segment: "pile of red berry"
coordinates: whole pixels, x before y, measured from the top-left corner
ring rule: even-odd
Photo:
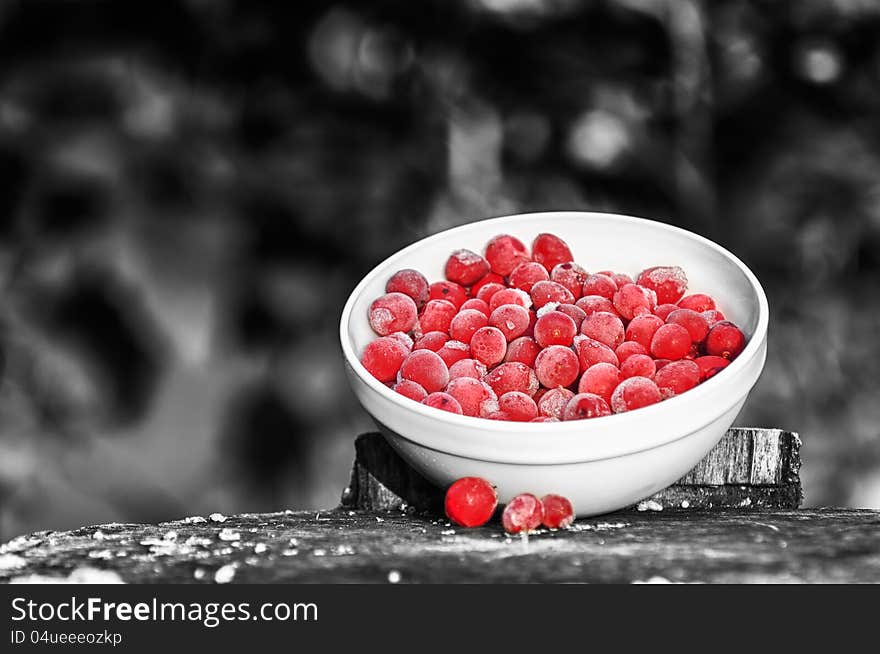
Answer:
[[[419,272],[409,269],[397,271],[387,282],[386,293],[371,304],[368,321],[379,337],[367,345],[360,361],[372,375],[406,397],[438,409],[469,416],[500,420],[546,422],[592,418],[638,409],[685,392],[719,372],[744,349],[746,340],[741,330],[721,314],[710,295],[687,294],[687,276],[677,265],[646,268],[634,278],[610,271],[589,273],[575,262],[566,242],[552,234],[539,234],[530,250],[512,235],[499,235],[489,241],[482,256],[466,249],[453,252],[445,265],[446,280],[431,283]]]

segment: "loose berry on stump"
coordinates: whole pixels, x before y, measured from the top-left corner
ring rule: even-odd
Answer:
[[[543,519],[543,507],[540,500],[534,495],[529,493],[523,493],[512,498],[505,508],[502,514],[502,523],[506,531],[511,534],[522,533],[527,533],[540,527]]]
[[[548,494],[541,498],[541,502],[543,510],[543,515],[542,524],[549,529],[561,529],[569,527],[573,522],[575,517],[573,507],[570,501],[565,497],[555,494]]]
[[[483,479],[476,477],[464,477],[454,482],[447,490],[444,504],[446,516],[457,525],[465,527],[477,527],[483,525],[490,520],[497,506],[497,493],[490,483]]]

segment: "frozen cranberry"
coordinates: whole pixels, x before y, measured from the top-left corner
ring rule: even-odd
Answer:
[[[509,343],[504,361],[507,362],[520,362],[530,367],[534,366],[535,358],[540,351],[542,349],[532,337],[522,336]]]
[[[498,328],[487,326],[476,331],[472,337],[470,344],[470,358],[473,358],[488,366],[493,366],[503,360],[506,353],[507,343],[505,336]]]
[[[491,282],[482,286],[476,294],[476,298],[486,302],[490,307],[491,312],[491,298],[498,292],[506,290],[507,288],[503,283]]]
[[[552,417],[558,420],[562,420],[565,408],[571,398],[575,395],[571,390],[561,387],[557,387],[546,391],[537,402],[538,409],[541,415]]]
[[[421,403],[427,406],[460,415],[462,415],[462,409],[457,400],[446,392],[433,392],[423,399]]]
[[[638,409],[659,402],[662,398],[660,391],[655,382],[643,377],[632,377],[621,382],[612,394],[611,407],[615,414]]]
[[[387,336],[396,340],[402,344],[407,350],[411,351],[414,347],[414,340],[407,334],[403,332],[393,332]]]
[[[395,380],[403,362],[410,354],[400,342],[390,337],[383,337],[374,340],[366,346],[361,357],[361,362],[370,374],[383,383]]]
[[[546,269],[539,263],[531,261],[520,263],[510,274],[508,280],[510,287],[516,288],[524,291],[528,294],[534,284],[540,281],[545,281],[550,279],[549,275]]]
[[[484,380],[495,392],[499,396],[512,391],[522,392],[530,396],[534,396],[539,387],[536,372],[524,364],[517,362],[509,362],[500,364],[485,376]]]
[[[613,349],[623,342],[625,333],[623,323],[619,317],[612,313],[599,311],[593,313],[584,320],[581,326],[580,333],[604,344]]]
[[[531,306],[532,302],[529,294],[517,289],[508,288],[499,291],[491,296],[489,303],[490,312],[494,312],[498,307],[510,304],[520,306],[527,309]]]
[[[585,295],[576,301],[575,305],[583,311],[586,317],[597,311],[607,312],[617,314],[616,310],[610,299],[597,295]]]
[[[582,375],[578,385],[578,393],[590,393],[602,397],[605,401],[610,403],[611,396],[614,390],[619,384],[622,378],[619,370],[614,366],[608,363],[598,363],[589,367]]]
[[[452,318],[456,315],[457,311],[456,307],[453,303],[446,300],[430,300],[425,306],[419,319],[419,326],[423,335],[433,331],[448,332]]]
[[[600,271],[599,274],[604,274],[610,276],[617,286],[618,290],[622,288],[623,286],[634,283],[634,280],[628,275],[621,273],[617,273],[610,271]]]
[[[559,386],[565,387],[570,385],[577,379],[579,372],[579,364],[578,357],[571,348],[559,345],[551,345],[540,352],[536,358],[535,365],[535,372],[540,383],[549,388]]]
[[[505,530],[509,533],[527,533],[540,527],[543,519],[543,508],[539,499],[532,494],[524,493],[513,497],[505,507],[502,514],[502,523]]]
[[[709,355],[696,358],[694,361],[700,368],[700,380],[703,381],[712,377],[729,365],[730,361],[722,357]]]
[[[436,352],[448,367],[461,360],[468,358],[470,354],[470,349],[468,344],[455,340],[449,340]]]
[[[415,350],[406,357],[400,367],[400,379],[406,379],[418,383],[430,394],[441,390],[446,387],[449,380],[448,367],[439,355],[429,350]]]
[[[649,314],[656,305],[656,296],[652,290],[633,284],[625,284],[614,294],[613,301],[615,308],[620,316],[627,320],[632,320],[636,315]]]
[[[488,324],[500,330],[504,335],[507,341],[509,342],[523,335],[528,328],[530,320],[529,311],[525,308],[516,304],[504,304],[493,310],[488,320]]]
[[[618,289],[616,283],[610,276],[602,274],[589,274],[585,280],[582,289],[582,296],[587,296],[596,295],[611,300]]]
[[[621,365],[628,357],[638,354],[647,354],[647,350],[638,342],[634,341],[624,341],[615,349],[615,353],[618,359],[618,361]]]
[[[654,380],[660,390],[661,394],[664,399],[680,394],[696,386],[700,381],[700,368],[698,364],[690,360],[672,361],[655,374]]]
[[[590,393],[580,393],[573,396],[569,401],[564,410],[562,419],[565,421],[587,419],[598,417],[606,416],[611,414],[611,410],[607,402],[600,396]]]
[[[622,380],[625,379],[638,376],[650,379],[653,378],[656,371],[654,360],[650,356],[643,354],[637,354],[629,357],[620,365],[620,376]]]
[[[487,372],[487,367],[474,359],[467,358],[454,362],[449,368],[450,384],[452,380],[462,377],[467,377],[477,379],[482,379]]]
[[[676,324],[665,324],[658,328],[652,337],[650,351],[653,356],[657,358],[664,358],[672,360],[676,360],[681,358],[688,354],[692,343],[690,334],[683,326]]]
[[[439,281],[432,283],[429,287],[429,296],[430,300],[445,300],[451,302],[458,311],[461,306],[468,298],[466,289],[456,283],[449,281]]]
[[[435,352],[445,345],[449,338],[448,333],[441,331],[429,331],[416,340],[412,349],[416,350],[427,349]]]
[[[659,304],[653,309],[653,314],[658,317],[664,322],[665,322],[668,316],[671,312],[679,309],[680,307],[675,304]]]
[[[505,412],[511,421],[526,422],[538,416],[538,410],[534,400],[527,394],[517,391],[510,391],[499,397],[498,402],[501,411]]]
[[[464,309],[457,314],[452,320],[450,324],[449,332],[452,339],[468,344],[471,338],[476,331],[488,324],[488,319],[482,312],[472,309]]]
[[[664,304],[668,303],[673,304],[682,298],[687,288],[688,281],[684,271],[679,266],[657,266],[641,271],[636,280],[637,284],[650,289],[656,293],[657,303]]]
[[[463,527],[475,527],[482,526],[490,520],[497,506],[497,494],[493,486],[484,479],[476,477],[466,477],[456,480],[447,490],[444,503],[445,514],[454,523]]]
[[[701,343],[707,336],[709,329],[709,325],[705,318],[700,314],[688,309],[677,309],[668,315],[666,322],[670,324],[678,324],[684,327],[689,333],[693,343]]]
[[[505,281],[503,276],[490,272],[470,287],[470,293],[471,297],[479,297],[479,291],[485,286],[489,284],[497,284],[503,288],[505,287]]]
[[[699,313],[716,309],[716,305],[713,298],[705,294],[693,294],[681,298],[678,302],[678,307],[681,308],[690,309]]]
[[[588,274],[582,267],[575,263],[571,262],[565,262],[557,265],[553,268],[550,275],[550,279],[560,284],[569,290],[575,299],[581,298],[583,291],[583,287]]]
[[[499,408],[497,396],[491,387],[483,381],[467,377],[460,377],[450,381],[447,387],[446,392],[456,399],[460,405],[464,415],[476,417],[485,417]]]
[[[723,313],[715,309],[705,311],[700,314],[707,322],[710,327],[719,322],[725,320]]]
[[[651,341],[655,333],[664,323],[662,319],[655,315],[649,314],[643,314],[633,318],[626,328],[625,337],[626,341],[632,341],[641,345],[646,351],[650,350]]]
[[[445,268],[445,277],[450,281],[466,287],[475,283],[484,277],[489,271],[489,264],[482,256],[467,249],[459,249],[452,253],[446,263]]]
[[[529,260],[529,255],[525,245],[515,237],[508,235],[498,235],[490,240],[486,247],[485,257],[494,273],[503,276],[509,275],[518,264]]]
[[[373,330],[381,336],[386,336],[394,332],[407,332],[411,330],[416,322],[418,315],[416,304],[409,296],[398,292],[386,294],[372,302],[369,312],[369,323]]]
[[[395,384],[393,388],[396,392],[410,399],[420,402],[427,397],[428,393],[419,383],[404,379]]]
[[[554,267],[560,264],[568,262],[572,262],[574,258],[568,245],[560,238],[552,234],[542,233],[537,236],[533,242],[532,247],[532,259],[545,267],[547,271],[552,271]]]
[[[421,309],[429,299],[429,284],[426,278],[418,271],[411,269],[403,269],[395,273],[389,278],[385,288],[386,293],[391,293],[395,292],[402,293],[410,297],[415,303],[418,309]]]
[[[575,302],[575,298],[569,290],[560,284],[552,281],[543,281],[535,283],[530,292],[531,300],[537,310],[550,302],[564,303],[571,304]]]
[[[575,324],[576,332],[580,329],[581,324],[586,317],[586,312],[575,304],[563,304],[558,305],[555,310],[565,314],[573,320]]]
[[[745,346],[745,336],[732,322],[726,321],[722,321],[715,324],[709,331],[705,341],[705,352],[709,355],[722,357],[726,359],[733,359],[741,353]]]
[[[608,363],[616,367],[620,364],[614,351],[606,345],[589,337],[583,336],[575,337],[574,346],[575,350],[580,363],[580,370],[585,371],[594,364],[602,362]]]
[[[555,494],[548,494],[541,498],[543,513],[542,525],[550,529],[563,529],[569,527],[573,522],[575,517],[573,507],[570,501],[565,497]]]
[[[554,345],[571,346],[577,331],[576,324],[569,316],[559,311],[551,311],[537,318],[534,331],[536,342],[543,347]]]
[[[491,313],[487,302],[484,301],[477,298],[471,298],[462,304],[460,311],[469,310],[476,310],[481,312],[488,318]]]

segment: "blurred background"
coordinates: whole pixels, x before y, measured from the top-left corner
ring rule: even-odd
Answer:
[[[796,429],[804,439],[806,505],[880,506],[880,208],[880,3],[869,0],[805,0],[787,3],[726,0],[446,0],[343,2],[5,0],[0,9],[0,540],[27,531],[110,521],[151,521],[204,513],[332,507],[347,482],[355,435],[371,427],[345,382],[335,328],[345,297],[364,273],[394,250],[432,232],[484,217],[518,211],[583,208],[649,216],[699,232],[732,249],[756,271],[768,291],[773,312],[769,362],[738,424]]]

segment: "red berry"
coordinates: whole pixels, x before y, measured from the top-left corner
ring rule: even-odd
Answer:
[[[404,379],[395,384],[393,388],[396,392],[415,401],[420,402],[427,397],[428,394],[422,386],[415,382]]]
[[[661,401],[662,397],[659,389],[655,382],[643,377],[632,377],[621,382],[612,394],[611,407],[615,414],[633,410],[647,406]]]
[[[672,360],[676,360],[682,358],[687,355],[690,350],[692,343],[690,333],[683,326],[676,324],[665,324],[658,328],[651,340],[650,352],[656,358],[664,358]]]
[[[361,357],[361,362],[370,374],[383,383],[395,380],[403,362],[410,354],[407,350],[398,340],[388,337],[384,337],[373,340],[366,346]]]
[[[673,361],[666,365],[654,375],[654,380],[660,390],[661,394],[664,399],[683,393],[699,384],[701,375],[699,365],[693,361],[685,359],[678,361]]]
[[[460,377],[450,381],[447,387],[446,392],[457,400],[464,415],[476,417],[485,417],[499,408],[497,395],[489,385],[480,380],[467,377]]]
[[[500,275],[490,272],[470,287],[470,295],[473,297],[477,297],[480,290],[486,285],[492,283],[498,284],[504,287],[504,277]]]
[[[518,264],[529,260],[529,254],[524,244],[515,237],[508,235],[498,235],[490,240],[486,247],[485,257],[494,273],[503,276],[509,275]]]
[[[500,364],[485,376],[484,380],[499,397],[504,394],[513,391],[522,392],[533,397],[539,388],[536,372],[524,364],[517,362],[509,362]]]
[[[532,494],[524,493],[514,497],[506,506],[502,514],[502,524],[507,532],[513,534],[523,532],[527,533],[540,527],[543,519],[543,508],[539,499]]]
[[[618,359],[618,361],[621,365],[628,357],[638,354],[647,354],[647,350],[638,342],[634,341],[624,341],[615,349],[615,353]]]
[[[677,309],[668,315],[666,322],[670,324],[678,324],[684,327],[689,333],[693,343],[701,343],[707,336],[709,329],[709,324],[702,314],[697,313],[689,309]]]
[[[532,247],[532,259],[544,266],[546,270],[551,271],[556,266],[560,264],[573,261],[574,258],[568,245],[560,238],[552,234],[542,233],[537,236],[533,242]]]
[[[558,305],[555,310],[564,314],[571,318],[575,322],[576,334],[585,318],[587,317],[586,312],[575,304],[563,304]]]
[[[575,305],[583,311],[586,317],[597,311],[607,312],[617,314],[616,310],[610,299],[597,295],[585,295],[576,301]]]
[[[470,358],[473,358],[488,366],[493,366],[503,360],[506,353],[507,345],[507,341],[503,333],[499,329],[489,326],[481,328],[475,332],[471,339],[470,346]]]
[[[701,314],[706,320],[710,327],[719,322],[725,320],[723,313],[717,310],[713,309],[702,312]]]
[[[610,271],[600,271],[599,274],[604,274],[610,276],[617,286],[618,290],[622,288],[623,286],[634,283],[634,280],[628,275],[621,273],[617,273]]]
[[[623,318],[627,320],[632,320],[635,316],[643,314],[649,314],[656,305],[656,294],[651,290],[631,283],[623,285],[614,295],[613,303],[618,314]]]
[[[477,379],[482,379],[487,372],[487,367],[474,359],[467,358],[454,362],[449,368],[450,384],[452,380],[462,377],[467,377]]]
[[[590,393],[602,397],[605,401],[610,403],[612,393],[619,384],[621,380],[621,375],[619,370],[614,366],[608,363],[596,363],[588,368],[582,375],[578,385],[578,393]]]
[[[535,363],[535,372],[540,383],[549,388],[560,386],[566,387],[570,385],[576,380],[579,373],[579,364],[578,357],[571,348],[559,345],[551,345],[543,350],[537,355]]]
[[[414,347],[414,340],[407,334],[403,332],[393,332],[387,336],[396,340],[402,344],[410,352]]]
[[[554,345],[570,346],[577,332],[577,328],[575,322],[567,315],[559,311],[550,311],[542,315],[537,319],[534,330],[536,342],[543,347]]]
[[[476,310],[481,312],[488,318],[491,313],[487,302],[484,301],[477,298],[471,298],[462,304],[460,311],[469,310]]]
[[[716,305],[713,298],[705,294],[693,294],[681,298],[678,302],[678,307],[681,308],[690,309],[699,313],[710,310],[716,309]]]
[[[700,381],[704,381],[712,377],[730,364],[729,360],[722,357],[709,355],[696,358],[694,361],[700,368]]]
[[[566,406],[571,398],[575,395],[571,390],[561,387],[557,387],[546,391],[537,402],[538,409],[541,415],[554,418],[561,421]]]
[[[654,361],[650,356],[643,354],[637,354],[629,357],[620,365],[620,376],[622,380],[637,376],[651,379],[655,376],[656,369]]]
[[[522,336],[510,342],[508,346],[504,361],[507,362],[519,362],[524,364],[529,367],[533,367],[536,356],[541,351],[541,347],[533,338],[526,336]]]
[[[501,411],[505,412],[511,421],[526,422],[538,416],[538,409],[533,399],[525,393],[517,391],[511,391],[504,394],[498,398],[498,404]]]
[[[381,336],[386,336],[394,332],[409,332],[414,326],[418,316],[416,304],[410,296],[397,292],[392,292],[374,300],[370,307],[369,314],[369,323],[373,330]]]
[[[620,364],[614,351],[606,345],[586,336],[580,336],[575,338],[574,343],[574,348],[580,363],[580,370],[585,371],[594,364],[602,362],[608,363],[616,367]]]
[[[497,506],[497,494],[493,486],[484,479],[476,477],[464,477],[454,482],[447,490],[444,503],[446,516],[457,525],[465,527],[477,527],[483,525],[490,520]]]
[[[677,304],[659,304],[653,309],[653,314],[658,317],[664,322],[665,322],[668,316],[671,312],[676,310],[680,308]]]
[[[552,281],[543,281],[535,283],[530,293],[532,303],[537,310],[550,302],[556,302],[562,304],[573,304],[575,299],[571,292],[562,285]]]
[[[510,304],[520,306],[526,309],[530,307],[532,302],[529,294],[517,289],[512,289],[508,288],[499,291],[493,294],[489,301],[490,311],[494,312],[498,307]]]
[[[550,279],[560,284],[569,290],[575,299],[580,298],[583,293],[583,287],[588,274],[582,267],[572,262],[558,263],[552,270],[550,275]]]
[[[600,396],[590,393],[579,393],[571,398],[565,408],[562,419],[565,421],[587,419],[611,415],[611,410],[607,402]]]
[[[623,342],[625,333],[623,323],[619,317],[612,313],[599,311],[593,313],[584,320],[581,326],[580,333],[604,344],[613,349]]]
[[[400,379],[406,379],[418,383],[430,394],[444,389],[449,381],[449,377],[447,365],[439,355],[429,350],[414,350],[404,360],[399,370]]]
[[[529,326],[530,318],[528,310],[520,305],[514,304],[504,304],[493,310],[489,318],[488,323],[502,332],[508,342],[512,341],[525,333]]]
[[[460,415],[463,413],[460,405],[456,399],[447,393],[443,392],[435,392],[430,394],[421,401],[421,404],[434,408]]]
[[[585,280],[582,289],[582,297],[590,296],[594,295],[603,297],[609,300],[611,300],[618,289],[616,283],[610,276],[602,274],[589,274]]]
[[[460,341],[466,344],[470,344],[470,339],[477,330],[487,325],[488,321],[487,317],[482,312],[472,309],[464,309],[457,314],[452,320],[450,324],[449,332],[452,339]]]
[[[441,331],[429,331],[416,340],[412,349],[415,350],[427,349],[435,352],[445,345],[449,338],[448,333]]]
[[[633,318],[626,329],[625,336],[626,341],[633,341],[641,345],[646,351],[650,350],[651,341],[655,333],[664,323],[662,319],[655,315],[649,314],[643,314]]]
[[[455,340],[449,340],[436,352],[448,367],[461,360],[468,358],[470,354],[470,349],[468,344]]]
[[[709,331],[705,341],[705,350],[707,355],[718,356],[732,360],[741,353],[745,346],[746,340],[744,334],[732,322],[726,321],[722,321],[715,324]]]
[[[429,299],[429,285],[427,280],[420,272],[410,269],[403,269],[395,273],[389,278],[385,288],[386,293],[391,293],[395,292],[402,293],[410,297],[415,303],[418,309],[421,309]]]
[[[464,286],[470,286],[483,278],[489,271],[489,264],[482,256],[467,249],[459,249],[452,253],[446,263],[445,268],[445,275],[448,280]]]
[[[566,498],[562,496],[554,494],[548,494],[541,498],[541,502],[543,510],[543,515],[542,524],[549,529],[560,529],[569,527],[573,522],[575,517],[573,507],[570,501]]]
[[[456,306],[452,302],[445,300],[430,300],[425,306],[419,319],[419,324],[422,335],[433,331],[448,332],[451,321],[457,312]]]
[[[650,289],[656,293],[657,302],[661,304],[674,303],[681,299],[687,288],[688,280],[683,270],[677,266],[659,266],[646,269],[639,274],[636,281],[637,284]]]
[[[429,294],[430,300],[446,300],[452,303],[455,307],[457,311],[468,298],[466,289],[459,284],[449,281],[439,281],[432,283],[429,287]]]
[[[518,265],[510,274],[508,280],[510,287],[516,288],[528,293],[534,284],[540,281],[545,281],[550,279],[548,272],[541,264],[533,261],[527,261]]]
[[[498,292],[505,290],[507,287],[501,282],[490,282],[481,286],[478,291],[475,292],[475,297],[485,302],[489,305],[492,297]]]

